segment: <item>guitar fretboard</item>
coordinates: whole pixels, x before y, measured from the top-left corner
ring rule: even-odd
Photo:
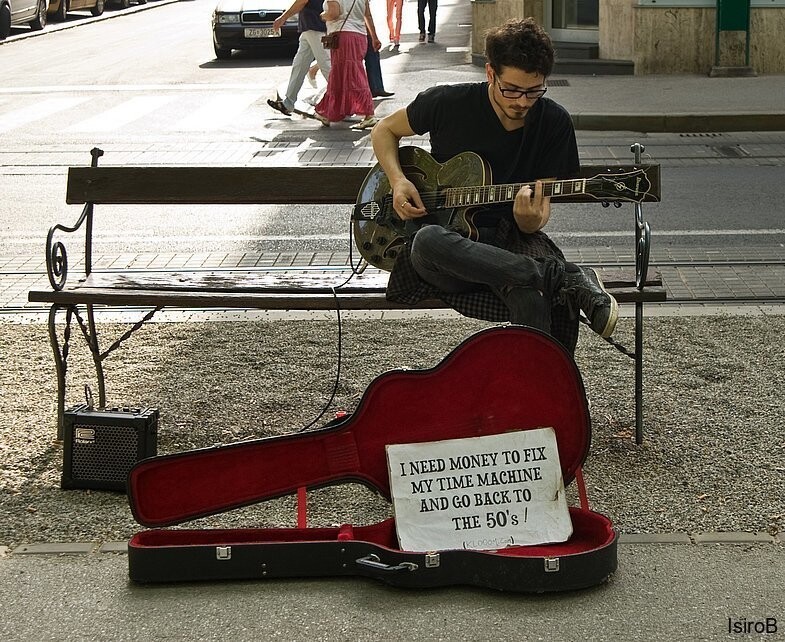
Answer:
[[[449,188],[444,192],[445,208],[508,202],[514,201],[516,195],[521,188],[528,185],[534,193],[535,183],[515,183],[510,184]],[[586,190],[587,179],[572,179],[557,181],[543,181],[543,195],[547,197],[578,194],[583,194]]]

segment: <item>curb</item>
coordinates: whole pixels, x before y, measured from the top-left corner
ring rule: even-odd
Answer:
[[[768,113],[736,113],[722,114],[718,113],[702,114],[591,114],[573,113],[572,118],[576,130],[612,131],[631,131],[653,133],[708,132],[755,131],[785,131],[785,111]]]
[[[181,0],[147,0],[146,4],[140,4],[124,9],[114,10],[108,13],[105,11],[99,16],[92,17],[76,20],[72,22],[48,22],[44,29],[37,31],[32,31],[10,36],[0,41],[0,46],[29,38],[43,36],[59,31],[73,28],[138,12],[174,3]]]

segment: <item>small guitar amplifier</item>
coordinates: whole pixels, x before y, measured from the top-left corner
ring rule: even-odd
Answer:
[[[93,409],[84,403],[65,410],[63,423],[64,443],[64,456],[61,489],[73,489],[126,490],[126,478],[130,470],[137,461],[157,454],[157,432],[159,412],[154,408],[117,408]]]

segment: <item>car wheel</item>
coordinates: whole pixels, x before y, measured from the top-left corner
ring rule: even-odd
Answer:
[[[91,15],[95,16],[99,16],[103,14],[105,8],[105,4],[104,0],[97,0],[96,4],[91,10]]]
[[[60,0],[57,11],[52,15],[53,19],[60,22],[64,22],[67,18],[67,0]]]
[[[0,39],[5,39],[10,35],[11,21],[11,17],[10,8],[8,4],[3,4],[0,8]]]
[[[130,7],[130,0],[120,0],[119,5],[121,9],[126,9]]]
[[[227,60],[231,58],[232,50],[231,48],[225,48],[220,46],[214,42],[214,49],[215,55],[218,60]]]
[[[34,19],[29,23],[32,30],[41,30],[45,27],[47,19],[47,0],[39,0],[37,13]]]

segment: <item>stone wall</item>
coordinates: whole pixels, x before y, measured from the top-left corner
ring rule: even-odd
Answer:
[[[707,73],[715,63],[715,8],[641,7],[633,0],[607,0],[601,3],[599,38],[600,58],[631,60],[635,63],[635,74]],[[762,8],[752,7],[750,18],[750,65],[760,74],[785,72],[785,7]],[[745,64],[745,32],[721,32],[719,64],[723,66],[741,66]]]
[[[715,62],[715,9],[711,6],[702,8],[641,6],[634,0],[601,0],[599,19],[599,57],[605,59],[634,61],[636,74],[708,73]],[[752,7],[750,21],[750,66],[759,74],[785,73],[785,7]],[[543,24],[545,17],[545,0],[472,0],[473,29],[472,58],[475,63],[482,61],[485,30],[510,18],[533,17]],[[722,32],[720,42],[720,66],[742,66],[745,62],[745,32]]]
[[[509,19],[517,19],[532,17],[542,25],[545,19],[544,8],[544,0],[472,0],[473,33],[472,42],[472,57],[484,56],[484,35],[487,30],[504,22]]]

